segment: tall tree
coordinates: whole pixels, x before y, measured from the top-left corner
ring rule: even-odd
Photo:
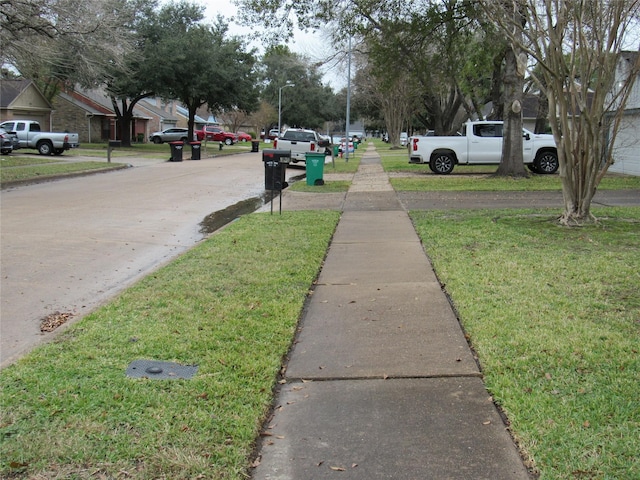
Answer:
[[[322,78],[317,66],[313,64],[305,57],[293,52],[286,45],[279,45],[268,48],[263,57],[262,64],[261,80],[264,87],[262,94],[262,98],[270,103],[277,109],[280,102],[283,122],[291,126],[314,128],[322,127],[325,121],[334,119],[334,113],[332,108],[334,95],[331,89],[322,83]],[[287,84],[292,84],[296,87],[284,89],[280,97],[280,88]]]
[[[148,53],[153,48],[158,32],[170,26],[161,22],[162,15],[156,10],[156,2],[150,2],[146,4],[141,4],[128,25],[132,35],[132,49],[124,54],[122,62],[109,64],[104,80],[109,95],[116,115],[119,130],[118,137],[121,141],[123,146],[131,146],[131,123],[134,117],[134,108],[140,100],[155,95],[154,87],[152,81],[155,64],[150,63],[153,56]],[[200,15],[196,10],[195,14]],[[198,20],[202,17],[198,16]]]
[[[379,72],[385,70],[409,79],[420,86],[422,94],[418,102],[421,108],[417,115],[426,128],[434,129],[437,135],[453,134],[465,119],[463,115],[483,117],[483,105],[491,99],[494,105],[493,118],[502,118],[505,100],[503,88],[504,56],[509,50],[505,41],[495,34],[495,28],[484,17],[478,3],[465,0],[421,0],[413,2],[399,2],[395,0],[279,0],[268,2],[257,0],[238,0],[244,10],[261,15],[246,15],[245,18],[267,18],[266,25],[277,31],[292,28],[295,20],[302,28],[312,28],[317,18],[331,24],[337,42],[347,36],[356,36],[363,40],[369,60]],[[526,175],[515,134],[510,136],[505,143],[507,147],[499,173],[509,175]],[[518,92],[517,84],[510,89],[512,96]],[[507,130],[518,132],[522,130],[516,126]],[[508,121],[518,121],[515,113]],[[511,84],[519,78],[512,74]],[[509,99],[509,107],[514,106],[514,100]],[[519,71],[513,67],[509,72]],[[514,137],[514,146],[509,140]]]
[[[365,98],[378,109],[382,114],[392,148],[400,148],[400,133],[405,130],[416,110],[421,98],[421,89],[417,87],[413,79],[404,74],[395,73],[388,75],[384,75],[380,72],[376,72],[370,64],[356,75],[356,83],[359,93],[358,98]]]
[[[504,66],[504,96],[503,109],[504,117],[502,151],[501,161],[496,175],[506,175],[524,177],[528,176],[523,160],[523,137],[522,108],[527,58],[520,48],[521,41],[515,41],[510,47],[506,49]],[[524,20],[519,1],[505,2],[505,9],[512,18],[512,23],[521,27],[516,31],[521,32],[524,25]],[[521,40],[521,33],[514,32],[514,36],[520,36],[517,40]]]
[[[482,0],[505,36],[535,60],[538,68],[529,72],[548,99],[550,113],[549,119],[558,149],[564,201],[564,212],[560,219],[562,224],[571,225],[594,221],[591,204],[599,184],[613,160],[613,147],[624,112],[624,107],[632,91],[633,84],[640,70],[640,55],[633,56],[627,67],[626,78],[614,85],[618,60],[628,35],[635,30],[631,26],[640,19],[640,0],[544,0],[519,0],[521,11],[526,21],[524,29],[520,20],[506,14],[503,3],[490,0]]]
[[[183,1],[166,5],[161,9],[157,22],[149,35],[148,44],[145,48],[145,71],[152,90],[158,95],[168,99],[179,99],[189,111],[188,125],[190,138],[193,138],[195,112],[206,103],[211,111],[235,108],[250,111],[256,108],[258,95],[255,68],[256,59],[253,51],[248,51],[242,41],[236,37],[227,37],[228,27],[220,18],[213,26],[200,23],[203,7]]]
[[[130,32],[126,26],[143,0],[0,0],[0,60],[17,68],[22,75],[36,80],[49,98],[53,98],[62,84],[72,85],[78,83],[89,86],[102,79],[109,64],[120,64],[124,54],[131,48]]]

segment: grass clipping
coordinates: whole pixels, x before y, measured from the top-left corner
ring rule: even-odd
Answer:
[[[55,343],[43,346],[1,373],[1,415],[0,478],[213,478],[244,479],[255,438],[272,400],[272,391],[285,354],[290,346],[304,301],[318,273],[340,214],[336,212],[287,212],[281,216],[255,214],[244,217],[167,266],[148,276],[109,304],[65,330]],[[198,374],[191,380],[168,381],[126,378],[126,367],[134,359],[152,359],[199,365]]]

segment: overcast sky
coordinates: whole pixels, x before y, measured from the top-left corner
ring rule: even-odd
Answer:
[[[206,7],[205,14],[207,20],[212,20],[219,14],[225,18],[229,24],[229,32],[233,35],[245,35],[254,31],[255,28],[239,26],[235,21],[238,10],[231,0],[196,0],[196,2]],[[292,51],[310,58],[311,62],[316,62],[331,54],[332,50],[330,46],[327,46],[327,42],[323,41],[320,34],[314,34],[299,32],[295,35],[294,42],[290,42],[289,46]],[[336,90],[346,86],[346,78],[345,74],[341,74],[334,69],[330,71],[323,70],[325,83],[329,84]],[[264,53],[259,43],[253,43],[250,45],[258,48],[260,54]]]

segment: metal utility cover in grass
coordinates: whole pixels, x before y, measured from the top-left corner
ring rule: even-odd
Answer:
[[[197,371],[198,365],[190,366],[185,366],[173,362],[169,362],[150,360],[134,360],[129,365],[126,372],[127,376],[133,378],[166,379],[191,379]]]

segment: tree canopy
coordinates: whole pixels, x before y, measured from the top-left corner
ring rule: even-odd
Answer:
[[[92,85],[103,76],[112,65],[121,63],[122,58],[132,47],[131,32],[128,27],[143,4],[149,4],[144,0],[58,0],[53,2],[46,0],[0,0],[0,39],[2,63],[13,65],[25,76],[37,80],[46,96],[53,98],[61,83],[79,83],[83,85]]]
[[[232,109],[251,111],[257,107],[258,93],[255,67],[256,59],[254,52],[247,49],[240,38],[228,36],[228,26],[219,19],[214,25],[203,24],[203,7],[183,1],[164,5],[161,9],[150,8],[142,12],[135,26],[136,37],[135,50],[130,52],[123,67],[113,68],[107,80],[108,89],[112,96],[114,105],[122,123],[121,134],[124,140],[128,135],[128,127],[135,103],[144,97],[153,95],[181,101],[189,111],[188,123],[191,137],[193,136],[195,112],[203,105],[216,112]]]
[[[640,16],[640,0],[595,1],[563,0],[546,1],[543,5],[535,0],[518,0],[517,5],[523,18],[504,15],[504,3],[484,0],[483,5],[506,37],[523,52],[522,65],[527,67],[529,57],[536,68],[529,68],[529,74],[548,99],[549,119],[558,149],[565,208],[560,221],[565,224],[579,224],[594,220],[589,207],[598,186],[613,160],[613,147],[624,111],[624,107],[631,93],[636,78],[640,72],[640,54],[631,57],[623,76],[616,77],[620,55],[629,34],[637,29]]]
[[[262,97],[277,109],[280,95],[280,90],[284,85],[291,84],[296,86],[282,90],[281,110],[283,123],[291,126],[311,128],[322,128],[325,121],[341,118],[341,114],[336,110],[335,96],[331,88],[323,84],[322,77],[316,65],[311,64],[307,58],[291,51],[287,46],[281,45],[267,48],[262,60],[261,80],[263,88]]]

